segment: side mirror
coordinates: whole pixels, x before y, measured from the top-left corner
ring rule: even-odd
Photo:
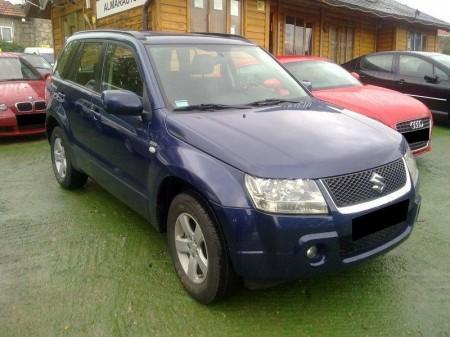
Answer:
[[[351,75],[358,80],[360,80],[360,75],[358,73],[354,72],[352,72]]]
[[[312,82],[306,80],[302,80],[300,81],[303,86],[309,91],[311,92],[313,88],[312,83]]]
[[[439,77],[435,75],[436,76],[431,76],[425,75],[424,78],[426,82],[431,83],[438,83],[439,81]]]
[[[126,90],[106,90],[102,92],[101,98],[103,102],[105,109],[108,113],[122,115],[141,115],[143,111],[143,105],[140,97],[134,93]]]

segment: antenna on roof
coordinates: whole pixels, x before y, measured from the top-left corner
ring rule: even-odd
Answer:
[[[418,16],[420,16],[421,13],[419,9],[416,9],[415,14],[416,19]]]

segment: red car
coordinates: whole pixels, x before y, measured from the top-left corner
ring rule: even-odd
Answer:
[[[431,150],[430,140],[433,122],[431,112],[424,104],[413,98],[395,91],[371,85],[363,85],[358,78],[358,74],[348,72],[340,66],[326,59],[317,57],[279,56],[279,60],[299,81],[311,83],[313,95],[318,98],[341,107],[360,113],[377,120],[402,133],[408,142],[414,154],[417,155]]]
[[[45,78],[27,62],[17,55],[10,53],[0,53],[0,137],[37,134],[41,134],[45,132],[45,116],[46,112],[45,93]]]

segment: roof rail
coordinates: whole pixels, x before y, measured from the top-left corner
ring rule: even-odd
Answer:
[[[89,33],[115,33],[127,35],[139,39],[145,39],[145,35],[143,33],[136,31],[129,30],[111,29],[95,29],[91,30],[88,30],[76,32],[75,31],[74,35],[79,35]]]
[[[228,38],[237,40],[241,40],[247,42],[252,43],[250,40],[242,36],[233,34],[223,33],[218,33],[200,32],[191,32],[191,34],[194,34],[208,36],[212,36]]]

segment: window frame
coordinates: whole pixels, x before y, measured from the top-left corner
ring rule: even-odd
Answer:
[[[314,49],[315,45],[314,40],[315,25],[315,21],[308,18],[308,19],[300,15],[294,13],[291,15],[285,14],[283,23],[283,55],[293,55],[312,56],[314,53]],[[294,24],[293,47],[293,54],[287,52],[286,45],[286,32],[287,18],[289,17],[294,18]],[[297,21],[302,21],[303,25],[297,27],[302,27],[303,30],[302,49],[300,53],[295,53],[296,47],[296,42],[295,33],[297,25]],[[310,46],[309,54],[306,54],[305,51],[307,39],[307,29],[311,29],[311,40]],[[311,27],[306,27],[311,24]]]
[[[14,40],[14,28],[15,27],[11,26],[0,25],[0,40],[6,42],[13,42]],[[9,29],[11,34],[11,40],[4,40],[3,35],[3,29]]]
[[[103,63],[105,51],[106,41],[99,39],[84,39],[82,40],[77,40],[73,42],[78,42],[78,45],[72,56],[71,60],[79,63],[80,59],[81,53],[85,44],[90,43],[94,43],[96,42],[102,45],[100,53],[99,62],[101,66],[100,70],[95,75],[96,85],[94,90],[83,85],[75,81],[70,77],[73,76],[75,71],[78,71],[76,67],[72,67],[71,71],[70,71],[68,76],[63,80],[69,82],[71,84],[88,91],[94,94],[99,95],[101,94],[100,89],[100,83],[101,75],[103,71]]]
[[[359,67],[362,71],[366,71],[379,72],[390,74],[398,73],[398,55],[396,55],[392,53],[377,53],[373,54],[369,54],[362,57],[361,58],[359,62]],[[388,56],[392,57],[391,67],[390,71],[380,70],[376,70],[368,69],[363,66],[363,61],[369,57],[376,57],[378,56]]]
[[[408,31],[407,36],[407,50],[410,51],[426,51],[428,46],[428,35],[417,31]],[[420,41],[419,46],[416,46],[417,42],[417,39],[420,35]],[[412,36],[412,40],[411,42],[411,38]]]
[[[434,75],[434,72],[435,64],[431,61],[428,59],[421,57],[418,55],[413,55],[404,53],[398,55],[396,63],[396,71],[395,73],[399,76],[403,76],[409,78],[424,79],[424,76],[417,76],[402,74],[400,72],[400,61],[402,57],[406,57],[415,58],[427,63],[431,65],[432,72],[433,74],[428,74],[430,75]]]
[[[353,59],[355,42],[355,28],[352,26],[348,26],[336,24],[330,24],[328,28],[328,41],[329,59],[338,64],[342,64],[352,60]],[[331,45],[332,45],[331,35],[330,31],[333,29],[336,33],[335,50],[335,54],[330,58],[332,49]],[[341,44],[340,33],[344,31],[344,60],[341,60]],[[351,47],[350,56],[349,53],[348,43],[350,34],[351,34]]]
[[[101,62],[101,68],[99,82],[100,88],[99,88],[102,93],[102,82],[104,77],[106,73],[107,59],[107,51],[110,46],[115,45],[125,48],[129,49],[132,53],[137,65],[138,72],[142,82],[143,90],[142,96],[137,95],[143,99],[146,95],[146,90],[145,77],[143,74],[143,67],[137,54],[136,50],[133,45],[119,41],[111,40],[106,40],[103,51]],[[127,90],[126,88],[121,90]]]
[[[228,34],[240,36],[244,35],[244,1],[246,0],[239,0],[239,33],[232,34],[230,30],[231,30],[231,0],[223,0],[223,4],[226,8],[224,9],[226,13],[225,12],[226,17],[225,20],[226,26],[226,30],[223,34]],[[192,19],[192,11],[194,7],[195,0],[188,0],[187,9],[188,17],[187,32],[194,32],[191,25]],[[206,15],[207,19],[206,20],[206,33],[208,33],[210,29],[210,13],[215,10],[209,6],[209,0],[204,0],[204,5],[203,9],[207,10]]]

